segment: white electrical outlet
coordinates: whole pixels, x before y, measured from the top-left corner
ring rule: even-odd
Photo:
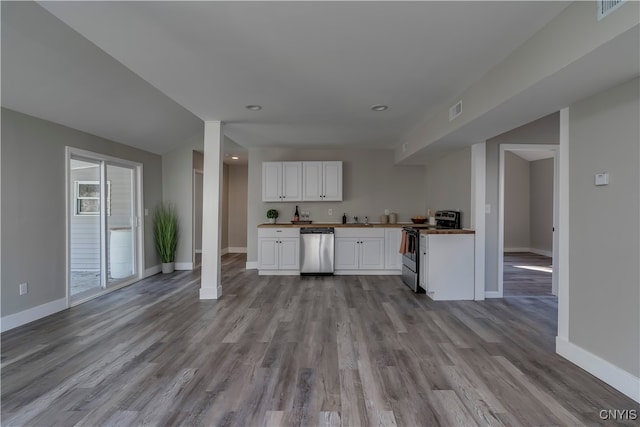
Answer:
[[[389,211],[390,213],[389,209],[385,209],[384,212],[385,215],[389,215]]]
[[[25,283],[21,283],[19,286],[19,293],[20,295],[24,295],[28,293],[28,285],[25,281]]]
[[[148,216],[148,208],[145,208],[144,211],[144,215],[147,216]]]
[[[604,186],[609,184],[609,174],[605,172],[603,173],[599,173],[595,175],[595,185],[598,186]]]
[[[333,209],[329,208],[328,211],[328,215],[331,216],[333,215]]]
[[[486,204],[485,207],[485,214],[487,214],[491,213],[491,206],[490,204]]]

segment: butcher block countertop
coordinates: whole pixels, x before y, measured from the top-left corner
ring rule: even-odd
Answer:
[[[344,224],[338,223],[322,223],[303,224],[279,223],[274,224],[268,223],[259,224],[258,228],[297,228],[318,227],[349,228],[401,228],[407,226],[420,229],[422,234],[475,234],[475,230],[465,229],[436,229],[432,226],[427,224],[398,223],[394,224],[390,224],[370,223],[366,225],[362,223],[355,224],[353,223]]]

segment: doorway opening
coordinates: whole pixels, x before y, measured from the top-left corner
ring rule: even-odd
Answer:
[[[557,259],[557,234],[558,212],[557,208],[558,162],[559,145],[521,144],[502,144],[500,148],[500,160],[498,262],[498,284],[500,296],[552,296],[557,295],[558,264]]]
[[[75,305],[131,283],[141,278],[143,267],[142,263],[141,200],[140,178],[142,165],[86,151],[67,147],[67,299],[70,306]]]

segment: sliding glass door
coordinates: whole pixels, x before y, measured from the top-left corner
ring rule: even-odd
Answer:
[[[71,303],[77,303],[103,293],[110,288],[135,280],[139,275],[139,213],[138,177],[140,166],[116,159],[71,149],[68,156],[68,175],[69,212],[68,216],[69,268],[69,294]]]

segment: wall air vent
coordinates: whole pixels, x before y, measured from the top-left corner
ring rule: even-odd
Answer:
[[[449,121],[451,121],[460,115],[462,111],[462,101],[459,101],[449,109]]]
[[[627,0],[598,0],[597,3],[598,10],[597,13],[597,19],[600,20],[621,6]]]

